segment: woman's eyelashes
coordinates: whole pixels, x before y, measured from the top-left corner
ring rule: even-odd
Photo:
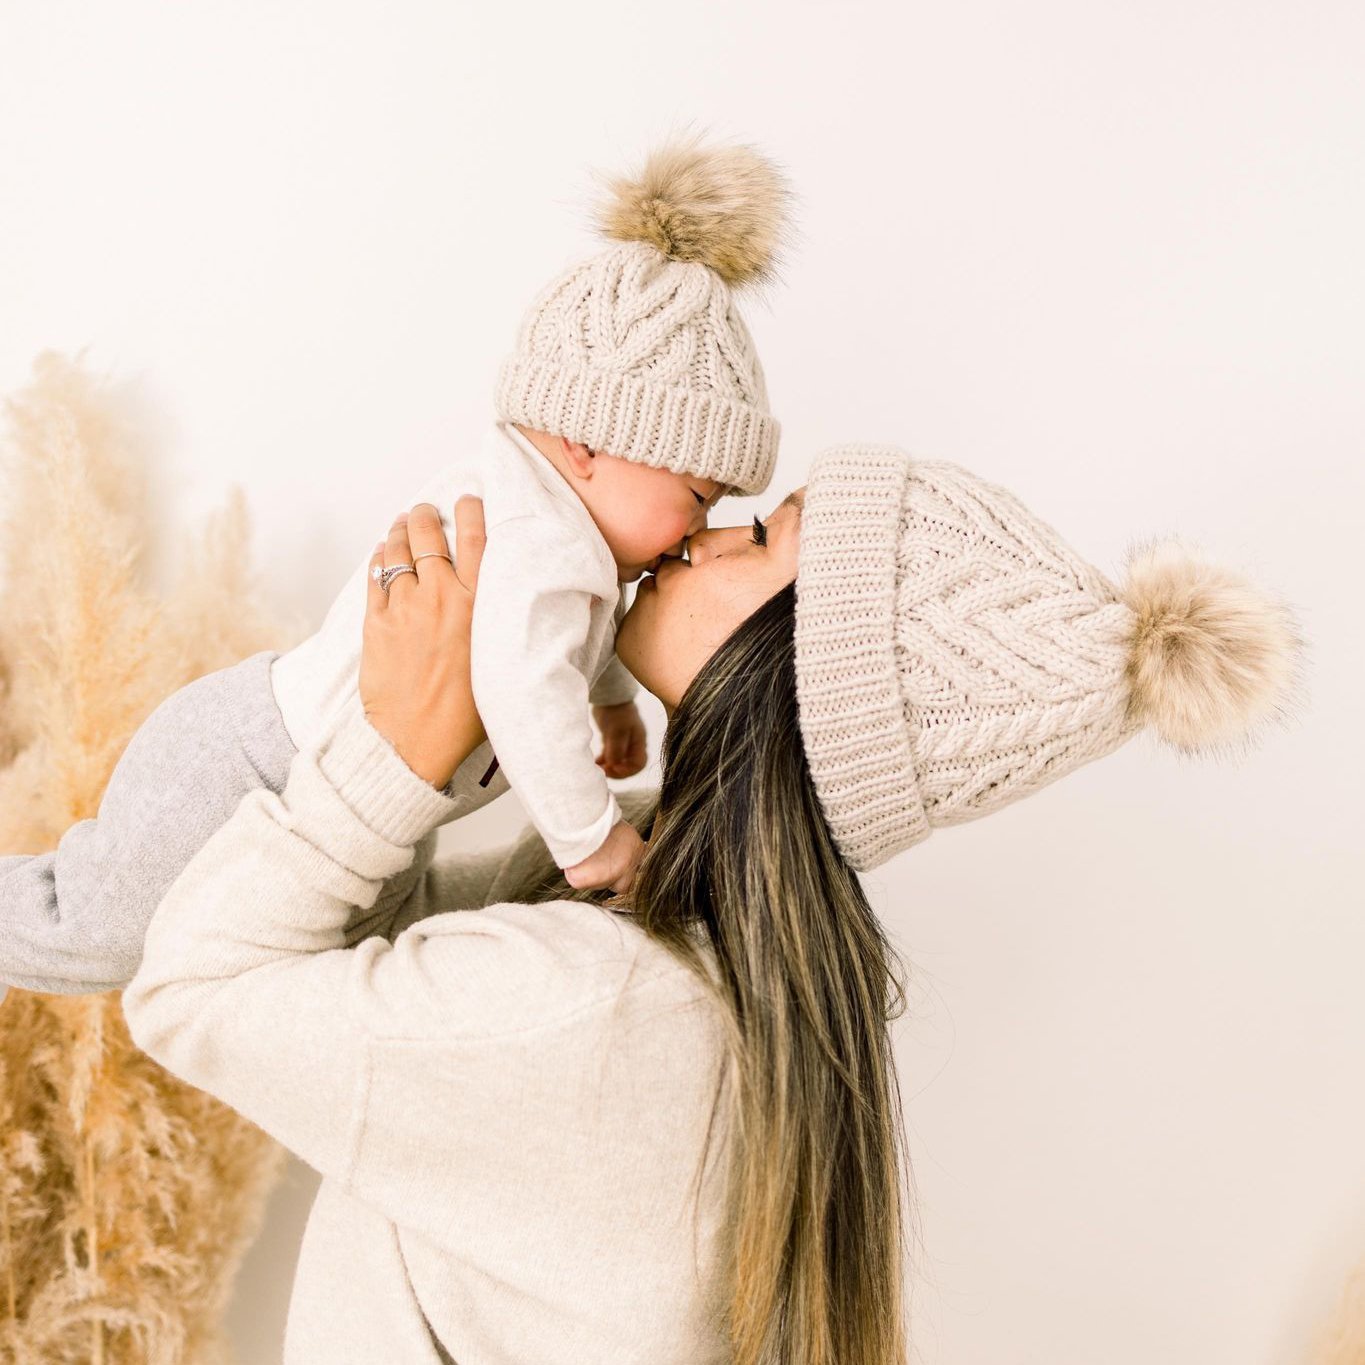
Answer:
[[[753,543],[758,546],[766,546],[766,527],[756,515],[753,520]]]

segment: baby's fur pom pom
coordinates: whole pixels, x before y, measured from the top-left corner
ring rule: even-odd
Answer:
[[[673,260],[705,264],[732,286],[763,281],[771,274],[777,250],[786,232],[790,189],[776,165],[748,145],[706,146],[697,134],[668,144],[651,154],[638,176],[612,178],[606,182],[610,197],[599,209],[598,226],[605,235],[616,240],[648,242]]]
[[[1290,609],[1236,573],[1207,562],[1177,541],[1163,541],[1137,547],[1130,553],[1120,596],[1136,615],[1128,672],[1134,716],[1175,748],[1190,751],[1234,745],[1248,738],[1262,723],[1284,712],[1298,671],[1301,637]]]

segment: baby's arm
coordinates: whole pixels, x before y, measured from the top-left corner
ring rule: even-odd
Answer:
[[[608,888],[623,894],[629,891],[644,853],[644,843],[637,831],[624,818],[614,826],[604,844],[589,857],[564,870],[565,879],[571,887],[578,889]]]
[[[633,702],[638,694],[640,686],[613,651],[608,662],[590,689],[590,701],[594,708],[606,708]],[[614,624],[618,626],[622,613],[618,609]]]
[[[602,746],[596,762],[608,777],[619,778],[633,776],[645,767],[647,760],[646,733],[644,723],[634,699],[638,692],[638,684],[613,650],[605,666],[591,687],[592,716],[601,734]],[[618,602],[613,622],[613,641],[625,611],[624,594]]]
[[[567,528],[544,518],[516,517],[489,528],[474,613],[471,648],[474,696],[497,758],[559,867],[571,868],[602,848],[621,819],[619,807],[593,757],[588,682],[576,661],[583,657],[592,627],[592,599],[616,588],[595,551]]]

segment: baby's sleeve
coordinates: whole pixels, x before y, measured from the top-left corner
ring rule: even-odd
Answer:
[[[499,764],[559,867],[569,868],[597,851],[622,815],[594,757],[588,681],[577,661],[583,659],[592,627],[593,600],[603,589],[601,565],[578,537],[546,518],[516,517],[489,529],[475,602],[471,643],[474,698]]]
[[[590,689],[590,701],[593,706],[609,706],[623,704],[635,699],[640,686],[614,652],[614,647],[609,658]],[[626,609],[623,593],[618,601],[613,621],[613,641]]]

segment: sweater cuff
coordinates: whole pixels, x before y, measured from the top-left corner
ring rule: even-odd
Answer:
[[[318,768],[355,815],[378,836],[401,848],[414,845],[428,832],[453,816],[457,803],[414,772],[391,745],[369,722],[359,704],[345,707],[339,719],[321,741],[317,756]]]
[[[595,684],[590,694],[590,705],[596,707],[621,705],[635,701],[639,691],[639,685],[630,675],[622,670],[623,677],[608,679],[606,675]]]

